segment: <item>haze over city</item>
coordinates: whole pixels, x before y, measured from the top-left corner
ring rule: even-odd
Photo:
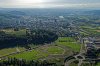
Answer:
[[[99,8],[100,6],[100,0],[0,0],[0,7],[3,8],[53,8],[57,7],[66,8]]]

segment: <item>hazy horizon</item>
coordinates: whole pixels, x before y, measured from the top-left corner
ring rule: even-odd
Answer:
[[[78,1],[74,0],[0,0],[0,8],[80,8],[78,9],[82,8],[86,8],[86,9],[90,8],[95,9],[93,8],[99,9],[100,7],[100,0],[76,0]]]

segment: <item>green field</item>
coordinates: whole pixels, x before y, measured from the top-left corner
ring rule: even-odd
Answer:
[[[60,38],[55,42],[59,45],[63,45],[72,49],[72,51],[79,52],[80,51],[80,47],[81,45],[76,42],[73,38],[67,37],[69,38],[65,37],[62,37]]]
[[[47,55],[48,57],[48,55],[38,50],[32,50],[32,51],[20,53],[21,54],[16,54],[10,57],[14,57],[22,59],[32,60],[36,60],[41,58],[45,58]]]
[[[21,47],[15,47],[13,48],[9,48],[1,49],[0,52],[0,56],[4,56],[18,51],[17,50],[16,48],[20,49],[18,50],[21,51],[25,50],[25,48]]]
[[[96,66],[100,66],[100,62],[98,62]]]
[[[63,48],[55,46],[52,46],[47,48],[47,52],[50,54],[63,54],[64,50]]]
[[[42,47],[32,50],[33,51],[24,52],[19,54],[15,54],[15,55],[9,57],[13,57],[20,58],[30,60],[37,60],[38,59],[47,57],[49,55],[59,54],[57,55],[62,54],[63,54],[64,50],[62,48],[54,46],[49,46],[51,47],[46,47],[40,48]]]
[[[21,36],[26,35],[26,29],[19,29],[19,31],[14,31],[14,29],[4,29],[6,30],[1,30],[3,31],[7,34],[13,35],[16,36]]]
[[[75,39],[74,39],[70,37],[59,37],[57,41],[62,42],[75,42]]]
[[[77,43],[73,38],[69,37],[60,37],[60,38],[51,44],[47,44],[42,46],[43,45],[38,45],[40,46],[36,45],[38,46],[30,44],[29,47],[30,45],[33,49],[34,47],[34,50],[27,51],[19,53],[14,55],[12,55],[8,56],[14,58],[15,57],[20,59],[33,60],[45,59],[46,58],[50,60],[51,59],[55,60],[57,57],[58,55],[62,57],[61,59],[64,60],[62,58],[65,56],[72,54],[72,51],[79,52],[80,50],[80,44]],[[0,49],[0,53],[5,54],[7,53],[5,52],[9,53],[17,51],[16,48],[10,49],[6,48],[8,49],[3,49],[3,51],[1,50]],[[18,48],[21,50],[23,50],[23,48]],[[56,58],[52,58],[55,57],[56,57]]]
[[[79,66],[77,64],[73,63],[72,63],[68,66]]]
[[[86,31],[87,32],[89,33],[87,34],[85,32],[84,35],[86,35],[87,37],[88,34],[91,35],[99,35],[100,37],[100,27],[96,27],[88,26],[81,26],[80,28]],[[82,33],[80,33],[82,34],[84,34]]]
[[[8,48],[0,50],[0,56],[4,56],[10,53],[16,52],[16,48]]]

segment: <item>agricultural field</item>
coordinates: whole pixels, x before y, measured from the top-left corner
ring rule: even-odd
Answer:
[[[96,27],[88,26],[82,26],[80,27],[91,35],[100,35],[100,27]],[[85,33],[81,33],[87,36],[88,34]]]
[[[33,60],[38,60],[39,58],[43,58],[47,56],[48,56],[48,55],[38,50],[32,50],[32,51],[20,53],[21,54],[16,54],[10,57],[14,57],[22,59]]]
[[[0,51],[0,57],[5,56],[12,53],[17,52],[19,52],[25,50],[25,48],[23,47],[16,47],[12,48],[8,48],[2,49]]]
[[[61,37],[53,43],[40,46],[37,46],[32,50],[24,52],[17,54],[9,56],[11,57],[15,58],[13,57],[20,58],[28,60],[32,60],[45,59],[45,58],[51,60],[52,62],[52,58],[54,60],[57,60],[55,57],[59,58],[60,56],[60,59],[65,60],[61,58],[65,57],[63,56],[68,56],[72,54],[72,51],[79,52],[80,50],[80,44],[76,43],[76,42],[73,38],[69,37]],[[30,46],[32,46],[31,44]]]
[[[26,50],[25,48],[21,47],[8,48],[0,50],[0,54],[3,56],[7,55],[8,53],[9,56],[6,57],[15,58],[21,59],[32,60],[41,60],[39,61],[44,60],[46,60],[50,62],[57,63],[58,65],[59,66],[63,65],[63,60],[64,62],[65,58],[73,54],[73,52],[79,52],[80,50],[80,48],[81,44],[77,43],[75,39],[71,37],[59,37],[56,41],[49,44],[39,45],[31,44],[27,45],[29,46],[33,49],[31,50]],[[9,54],[11,53],[15,53],[13,52],[18,52],[18,53],[10,55]]]
[[[58,45],[62,45],[68,47],[73,51],[78,52],[80,51],[80,48],[81,44],[77,43],[73,38],[67,37],[60,37],[56,42]]]
[[[10,57],[22,58],[22,59],[27,59],[27,60],[38,60],[38,59],[44,58],[50,55],[59,55],[64,53],[64,49],[60,47],[57,47],[57,46],[51,46],[50,45],[48,46],[46,45],[47,46],[40,47],[33,50],[27,51],[22,53],[19,53],[19,54],[15,54],[16,55],[10,56]],[[50,46],[50,47],[49,46]]]
[[[52,47],[49,47],[46,49],[49,54],[59,54],[57,55],[62,54],[64,53],[64,49],[60,47],[54,46],[50,46]]]
[[[3,31],[7,34],[13,35],[16,36],[21,36],[26,35],[26,29],[19,29],[18,31],[14,31],[14,29],[3,29],[5,30],[1,30]]]

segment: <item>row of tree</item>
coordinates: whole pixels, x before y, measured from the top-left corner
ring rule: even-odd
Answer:
[[[49,31],[41,30],[33,30],[35,31],[31,30],[33,31],[29,32],[30,34],[27,35],[27,34],[23,36],[18,37],[13,35],[8,35],[3,32],[0,32],[0,46],[1,44],[0,48],[5,47],[11,46],[10,47],[12,46],[21,45],[26,45],[31,43],[35,44],[39,44],[50,43],[58,39],[58,36],[54,33]]]
[[[0,66],[57,66],[57,64],[55,63],[50,63],[47,61],[46,60],[42,61],[35,61],[33,60],[29,61],[22,59],[10,58],[7,59],[9,60],[3,61],[0,62]]]

